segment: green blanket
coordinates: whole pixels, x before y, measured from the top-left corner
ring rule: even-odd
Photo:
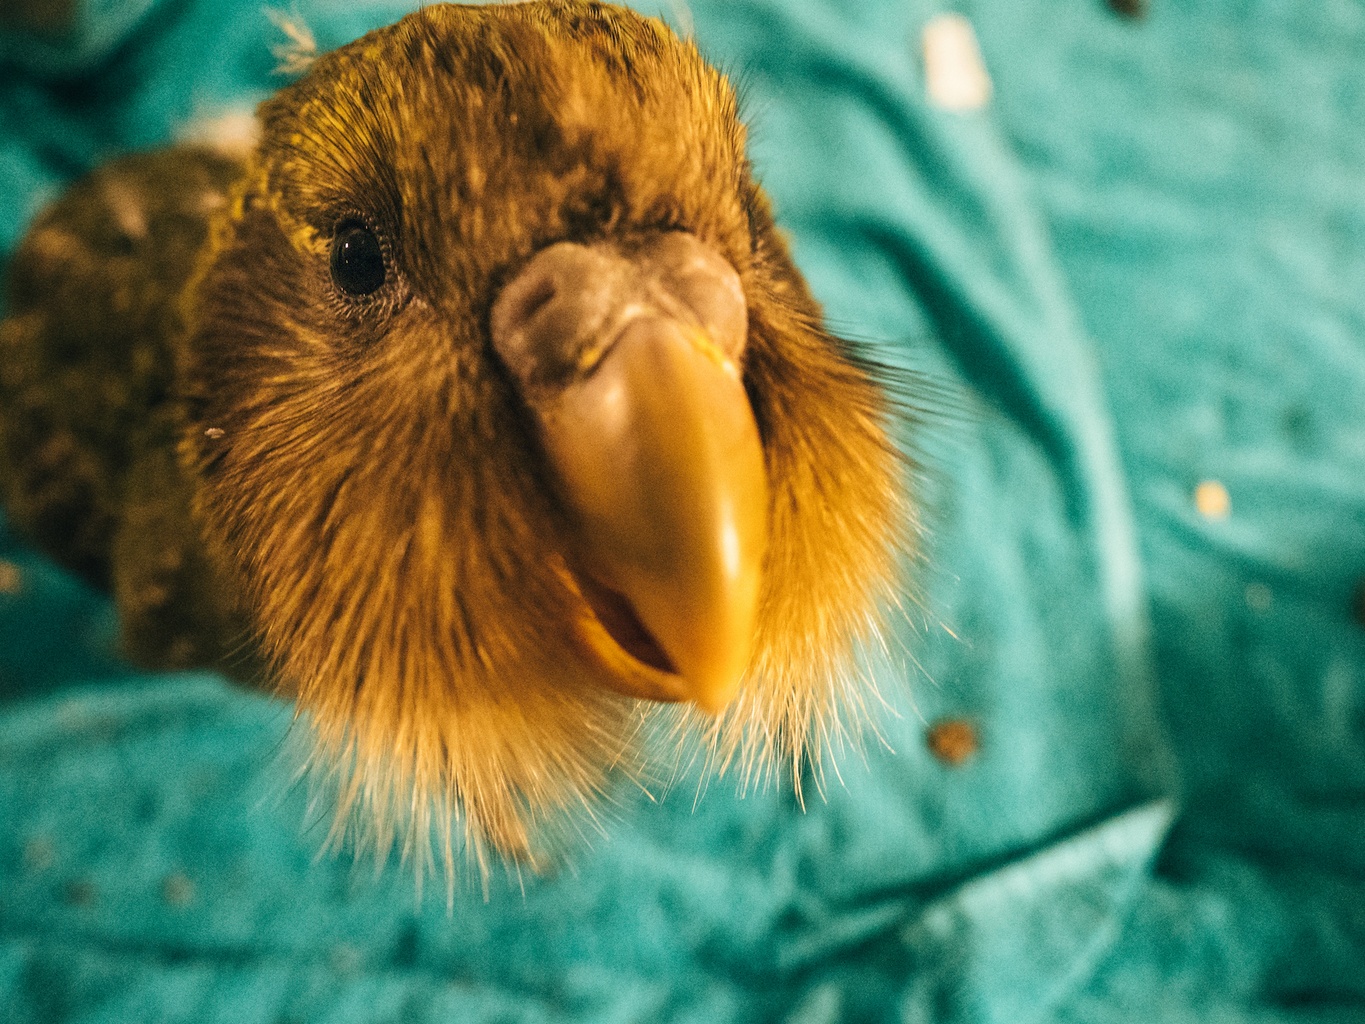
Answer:
[[[1365,277],[1365,10],[1351,0],[1155,3],[1146,21],[1124,21],[1095,0],[965,0],[995,90],[982,109],[950,110],[932,100],[921,40],[942,6],[932,0],[695,0],[642,8],[693,21],[702,48],[744,83],[759,171],[834,326],[940,382],[942,414],[905,432],[924,459],[929,561],[879,687],[892,705],[863,751],[838,752],[803,809],[782,786],[737,794],[734,782],[683,778],[657,803],[623,791],[604,832],[550,876],[502,872],[418,896],[405,868],[318,856],[327,818],[292,780],[292,709],[205,676],[141,676],[116,660],[112,609],[7,535],[0,537],[0,1021],[532,1021],[1341,1022],[1365,1020]],[[43,200],[102,156],[180,136],[272,89],[272,28],[253,0],[86,2],[80,32],[56,44],[0,36],[0,250],[8,251]],[[327,47],[402,13],[399,3],[307,1],[296,8]]]

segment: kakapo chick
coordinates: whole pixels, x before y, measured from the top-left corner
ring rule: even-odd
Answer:
[[[318,760],[342,774],[341,810],[374,825],[379,843],[465,820],[471,841],[532,858],[546,826],[592,804],[613,769],[633,763],[643,711],[667,701],[696,707],[722,764],[779,756],[794,765],[849,698],[851,654],[893,600],[900,555],[912,526],[900,459],[887,433],[893,405],[873,368],[827,331],[752,175],[731,84],[658,20],[586,0],[550,0],[512,5],[429,7],[317,60],[306,75],[260,107],[260,142],[241,161],[186,147],[126,158],[97,170],[40,218],[14,258],[0,360],[0,471],[11,521],[62,562],[115,594],[128,654],[147,666],[213,665],[295,696],[316,734]]]

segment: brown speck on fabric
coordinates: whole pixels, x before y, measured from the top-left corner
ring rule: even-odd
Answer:
[[[1148,5],[1147,0],[1106,0],[1107,4],[1111,11],[1123,17],[1131,19],[1139,19],[1145,17],[1148,12]]]
[[[0,594],[11,595],[19,593],[23,586],[23,577],[22,572],[16,564],[7,560],[0,560]]]
[[[174,907],[187,907],[194,899],[194,885],[186,875],[180,872],[174,872],[166,877],[163,882],[162,889],[163,898],[166,903]]]
[[[959,766],[974,756],[979,751],[979,738],[975,725],[964,719],[946,719],[935,724],[926,732],[926,743],[931,753],[941,762],[950,766]]]
[[[95,903],[97,896],[97,890],[92,881],[80,879],[68,883],[65,889],[65,899],[68,904],[75,907],[89,907]]]

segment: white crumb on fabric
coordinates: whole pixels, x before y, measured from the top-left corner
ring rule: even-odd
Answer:
[[[973,26],[967,18],[959,14],[943,14],[928,20],[922,31],[922,45],[926,85],[929,101],[941,109],[959,112],[979,110],[991,101],[993,85],[984,63]]]
[[[1228,490],[1221,482],[1214,480],[1206,480],[1199,483],[1195,490],[1194,497],[1195,506],[1200,515],[1209,520],[1226,520],[1231,512],[1231,500]]]

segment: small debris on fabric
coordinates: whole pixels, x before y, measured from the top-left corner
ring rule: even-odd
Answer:
[[[187,907],[194,899],[194,885],[188,877],[179,871],[169,875],[163,880],[162,891],[163,898],[167,904],[176,907]]]
[[[1212,480],[1205,480],[1197,485],[1194,497],[1196,507],[1200,515],[1209,520],[1223,520],[1229,517],[1231,510],[1230,494],[1222,483]]]
[[[981,109],[989,103],[993,90],[992,82],[984,64],[974,29],[970,21],[960,14],[943,14],[925,23],[922,34],[923,59],[928,96],[931,104],[946,110],[963,112]]]
[[[23,857],[25,865],[30,871],[41,872],[51,867],[55,860],[55,849],[51,841],[44,837],[36,837],[30,839],[24,846]]]
[[[1146,17],[1148,10],[1148,0],[1107,0],[1107,4],[1111,11],[1123,17],[1136,20]]]
[[[0,560],[0,594],[9,595],[18,594],[23,588],[23,574],[19,566],[9,560]]]
[[[69,905],[77,907],[89,907],[96,901],[97,895],[96,887],[91,881],[82,879],[69,882],[65,889],[65,900]]]
[[[979,751],[979,738],[976,728],[966,719],[947,719],[933,725],[926,734],[926,743],[931,753],[941,762],[950,766],[959,766],[974,756]]]
[[[216,427],[209,427],[204,432],[205,436],[210,439],[213,440],[221,439],[226,433],[223,429]]]

